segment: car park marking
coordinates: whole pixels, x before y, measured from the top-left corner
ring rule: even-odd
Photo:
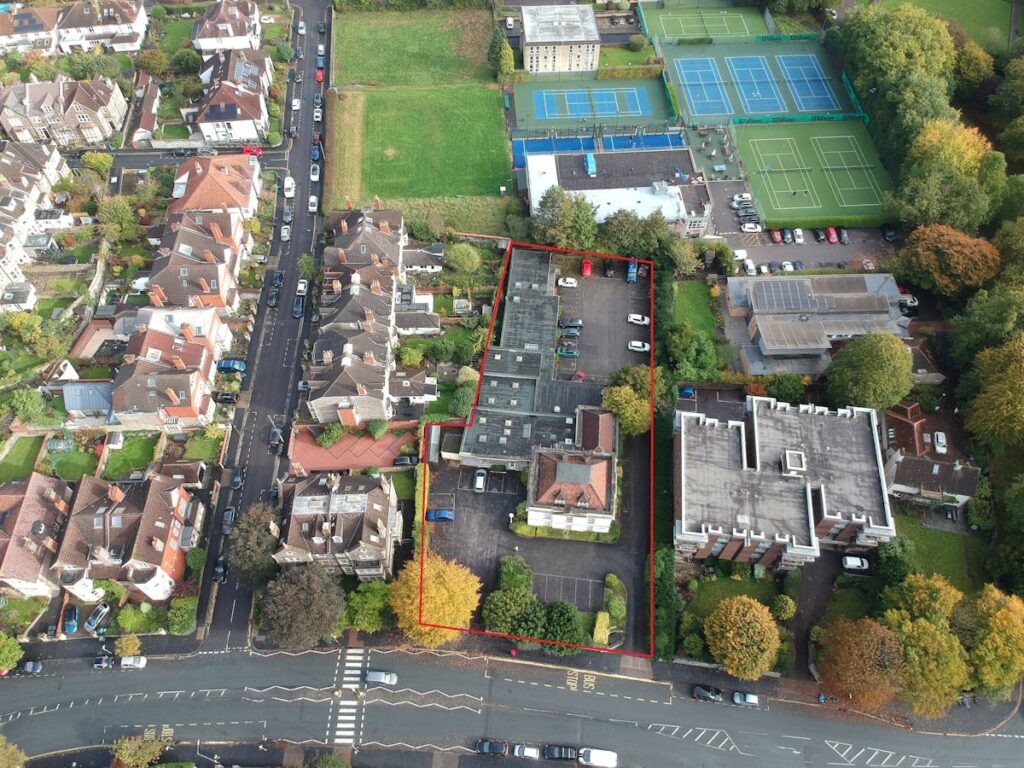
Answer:
[[[854,745],[843,742],[825,740],[826,744],[843,762],[828,762],[829,766],[856,766],[861,765],[873,768],[936,768],[936,764],[930,758],[907,754],[902,754],[887,750],[870,747],[858,748],[851,756],[850,752],[856,749]]]
[[[691,742],[715,750],[727,752],[734,751],[745,756],[754,756],[741,750],[727,732],[721,729],[714,729],[698,727],[686,729],[684,733],[679,733],[685,726],[653,723],[648,726],[647,730],[666,737],[681,741]]]

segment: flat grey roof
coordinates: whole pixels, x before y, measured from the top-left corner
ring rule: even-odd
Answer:
[[[554,293],[554,276],[551,269],[549,251],[514,249],[508,271],[507,284],[503,300],[503,315],[500,346],[512,349],[539,351],[552,348],[556,337],[555,326],[558,314],[559,299]]]
[[[676,168],[692,178],[694,174],[690,153],[682,149],[593,153],[597,175],[592,177],[587,174],[585,163],[586,154],[565,154],[555,155],[559,186],[571,191],[646,186],[657,180],[675,183],[679,180]]]
[[[829,514],[848,519],[853,515],[870,518],[878,525],[887,523],[885,480],[880,460],[880,450],[870,412],[860,409],[839,413],[818,408],[775,405],[766,398],[748,398],[744,432],[739,427],[688,415],[679,419],[683,461],[684,529],[697,532],[704,525],[775,535],[790,535],[794,544],[811,545],[813,526],[807,488],[822,489]],[[782,473],[787,451],[801,454],[807,469],[793,478]],[[748,459],[744,470],[744,450]]]
[[[600,43],[600,36],[593,8],[589,5],[522,6],[523,30],[523,40],[525,44],[549,44],[583,42],[590,43]]]

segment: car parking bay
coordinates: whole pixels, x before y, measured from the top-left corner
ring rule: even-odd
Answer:
[[[488,475],[486,493],[520,493],[521,485],[518,473],[495,472],[491,471]],[[476,469],[468,467],[460,468],[458,483],[459,490],[467,490],[472,491],[474,487],[474,477]]]

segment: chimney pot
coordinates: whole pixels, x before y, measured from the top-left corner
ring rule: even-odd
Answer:
[[[341,221],[340,230],[342,234],[347,234],[348,232],[348,225],[346,220],[342,219]]]
[[[165,394],[172,404],[177,405],[180,401],[180,400],[177,394],[170,386],[165,389]]]
[[[180,369],[185,369],[186,365],[180,356],[175,355],[170,359],[175,368]]]
[[[135,363],[137,358],[136,354],[129,353],[124,355],[124,363],[129,365]]]
[[[375,210],[382,210],[382,202],[378,195],[374,195],[373,205]]]
[[[164,541],[159,538],[155,536],[151,538],[150,542],[153,548],[158,552],[163,552],[164,548]]]
[[[390,233],[390,228],[389,223],[386,219],[380,222],[379,228],[382,233]]]
[[[125,492],[119,487],[113,484],[108,487],[107,496],[108,500],[115,504],[125,499]]]
[[[191,326],[187,323],[183,323],[181,326],[181,331],[182,335],[187,342],[194,342],[195,338]]]

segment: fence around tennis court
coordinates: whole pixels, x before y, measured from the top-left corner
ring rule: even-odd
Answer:
[[[763,37],[769,38],[786,37],[777,35],[778,29],[770,11],[765,7],[758,9],[751,6],[734,5],[730,0],[658,0],[654,2],[640,2],[635,6],[641,32],[650,41],[660,39],[668,43],[682,45],[691,44],[705,44],[735,42],[740,37],[754,38]],[[732,11],[737,18],[746,18],[751,21],[760,16],[757,21],[763,23],[764,32],[759,28],[752,32],[747,28],[746,34],[722,32],[717,34],[707,26],[707,19],[714,20],[714,15],[705,19],[703,12],[707,10]],[[674,11],[693,11],[697,13],[689,18],[693,21],[700,19],[705,26],[702,34],[674,34],[667,30],[663,22],[659,30],[659,23],[662,17],[675,18]]]

